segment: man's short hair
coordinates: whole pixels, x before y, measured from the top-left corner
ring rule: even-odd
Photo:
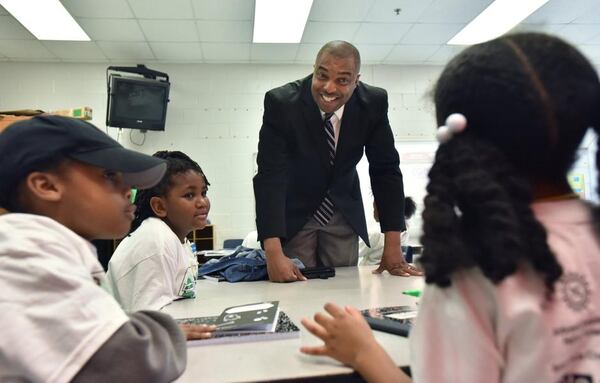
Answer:
[[[316,60],[317,62],[324,53],[330,54],[337,58],[353,58],[355,63],[356,71],[357,74],[360,73],[361,60],[359,51],[355,46],[348,42],[340,40],[335,40],[329,42],[322,46],[317,55]]]

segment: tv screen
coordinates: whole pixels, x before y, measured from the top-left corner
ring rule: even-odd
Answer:
[[[113,127],[128,128],[144,130],[164,130],[169,92],[170,85],[168,82],[143,78],[122,77],[112,75],[110,82],[110,91],[108,99],[107,121],[107,125]]]

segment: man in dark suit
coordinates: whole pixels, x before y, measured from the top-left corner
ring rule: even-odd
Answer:
[[[418,271],[404,261],[400,246],[400,232],[405,230],[402,176],[399,167],[399,160],[387,115],[388,102],[385,90],[359,82],[360,58],[358,50],[352,44],[342,41],[333,41],[324,45],[318,53],[312,75],[269,91],[265,95],[263,123],[261,128],[257,160],[258,172],[254,179],[258,237],[266,251],[268,275],[271,281],[280,282],[306,279],[289,258],[300,258],[306,266],[355,266],[358,259],[358,235],[368,244],[367,231],[356,166],[365,151],[369,161],[371,184],[376,204],[379,208],[381,229],[385,234],[384,254],[376,274],[386,270],[395,275],[419,275]]]

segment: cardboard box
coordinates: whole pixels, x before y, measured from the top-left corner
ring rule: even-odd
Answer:
[[[49,114],[58,115],[86,120],[92,120],[92,108],[87,106],[83,107],[75,108],[59,110],[49,112]]]

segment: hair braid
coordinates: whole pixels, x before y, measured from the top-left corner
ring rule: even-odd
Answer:
[[[429,195],[425,200],[423,245],[424,249],[421,262],[425,270],[427,282],[447,286],[450,282],[450,274],[459,269],[478,266],[485,276],[496,283],[515,272],[521,261],[530,260],[534,268],[545,275],[546,284],[550,290],[562,271],[548,247],[544,229],[535,219],[529,206],[532,197],[527,181],[516,172],[512,165],[501,152],[488,143],[466,137],[458,137],[439,147],[434,166],[430,172],[430,182],[427,188]]]
[[[536,271],[543,275],[544,282],[549,292],[554,291],[554,283],[562,276],[562,268],[554,255],[548,245],[546,231],[539,221],[535,217],[530,207],[532,200],[531,189],[529,184],[525,178],[518,175],[514,170],[500,173],[499,175],[509,190],[513,201],[516,215],[519,221],[520,229],[525,247],[524,259],[528,260]]]
[[[443,145],[437,151],[435,161],[429,172],[430,181],[427,186],[427,195],[424,200],[423,223],[423,229],[424,233],[421,241],[424,247],[423,253],[420,261],[425,271],[427,283],[435,283],[443,287],[450,285],[450,274],[459,266],[469,266],[468,257],[466,253],[464,243],[460,237],[459,220],[455,210],[456,196],[456,189],[452,177],[450,162],[452,154],[447,145]]]

